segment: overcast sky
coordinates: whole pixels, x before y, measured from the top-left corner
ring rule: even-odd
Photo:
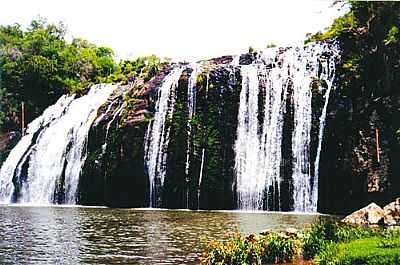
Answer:
[[[76,37],[81,37],[97,44],[113,48],[119,58],[135,57],[140,55],[155,54],[182,60],[192,60],[205,59],[222,55],[243,53],[251,46],[258,49],[263,48],[269,43],[273,43],[283,46],[298,44],[303,42],[306,33],[321,30],[330,25],[333,20],[344,12],[330,6],[333,1],[259,0],[146,0],[99,0],[95,1],[79,0],[12,0],[1,3],[0,14],[0,25],[18,23],[26,27],[33,18],[40,16],[46,18],[51,22],[62,21],[68,26],[69,38]]]

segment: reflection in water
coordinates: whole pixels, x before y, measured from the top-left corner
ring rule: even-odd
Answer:
[[[66,211],[62,208],[54,208],[48,207],[44,208],[32,207],[14,207],[8,208],[0,207],[0,251],[0,264],[39,264],[62,263],[67,259],[69,263],[79,264],[80,246],[85,245],[84,239],[79,238],[80,233],[80,221],[82,217],[78,208],[70,208]]]
[[[225,232],[238,230],[243,233],[256,233],[268,228],[277,230],[289,227],[301,228],[304,224],[316,221],[320,216],[261,212],[257,213],[233,212],[187,211],[128,209],[91,208],[77,207],[30,207],[0,206],[0,264],[175,264],[197,264],[199,253],[201,253],[205,238],[214,239],[222,238]]]

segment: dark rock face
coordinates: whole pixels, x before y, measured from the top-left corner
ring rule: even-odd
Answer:
[[[400,168],[397,162],[400,151],[399,143],[395,140],[392,122],[385,121],[388,115],[381,111],[379,105],[367,108],[362,112],[354,109],[355,102],[341,95],[338,88],[334,93],[329,103],[326,127],[322,151],[321,151],[320,174],[319,203],[319,211],[324,212],[341,214],[350,212],[372,202],[376,202],[379,206],[383,206],[393,200],[400,192],[399,181],[397,177],[400,172]],[[331,198],[342,198],[335,201]]]
[[[12,149],[18,142],[21,138],[21,136],[20,132],[10,132],[0,135],[0,167],[5,160]]]
[[[103,205],[119,207],[143,207],[147,205],[147,195],[148,181],[144,171],[143,152],[143,136],[145,132],[148,103],[146,96],[134,98],[133,102],[125,102],[124,93],[136,93],[138,84],[130,86],[120,88],[100,110],[99,116],[104,115],[102,119],[94,123],[89,132],[88,153],[79,185],[79,190],[80,196],[79,203],[87,205]]]
[[[241,85],[240,69],[221,67],[214,65],[207,73],[200,73],[197,82],[197,91],[196,116],[192,123],[192,137],[189,157],[190,161],[187,176],[185,171],[186,163],[187,133],[188,119],[187,90],[190,71],[185,71],[179,80],[176,96],[175,110],[172,119],[167,121],[170,131],[165,182],[162,192],[162,204],[158,207],[173,208],[210,209],[234,209],[236,201],[234,197],[235,189],[233,177],[234,159],[234,143],[236,135],[238,104]],[[80,199],[79,203],[89,205],[103,205],[123,207],[148,207],[149,183],[144,161],[144,138],[148,125],[152,118],[155,106],[155,92],[171,69],[166,69],[146,84],[139,80],[125,88],[125,97],[121,91],[112,96],[100,110],[98,115],[101,119],[95,122],[89,133],[88,153],[79,185]],[[202,182],[198,190],[203,149],[205,149]],[[117,115],[118,111],[124,103],[123,110]],[[224,62],[230,58],[222,58]]]

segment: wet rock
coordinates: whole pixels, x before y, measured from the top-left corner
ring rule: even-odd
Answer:
[[[342,218],[342,222],[350,224],[358,224],[371,225],[382,224],[385,214],[383,209],[376,204],[372,203],[367,206],[361,209],[354,212],[343,219]]]
[[[387,205],[383,208],[384,212],[384,223],[387,225],[391,226],[400,225],[400,198],[397,198],[396,200],[391,203]]]
[[[248,65],[252,63],[255,59],[256,58],[256,54],[254,53],[245,53],[247,54],[243,54],[240,56],[239,63],[241,65]]]
[[[220,56],[222,57],[213,58],[207,61],[213,64],[228,64],[232,62],[233,58],[232,56]]]

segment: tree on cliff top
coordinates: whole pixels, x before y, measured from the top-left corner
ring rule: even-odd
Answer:
[[[148,80],[160,71],[161,59],[154,55],[142,57],[133,60],[127,60],[117,63],[114,57],[114,51],[107,47],[99,47],[83,39],[77,38],[68,43],[65,37],[67,31],[65,25],[61,23],[57,24],[48,23],[45,19],[40,18],[32,21],[28,29],[23,29],[19,24],[0,26],[0,133],[19,129],[21,112],[20,107],[21,102],[25,102],[27,109],[27,123],[41,114],[45,108],[52,104],[62,95],[68,93],[84,93],[87,87],[94,83],[115,82],[125,82],[133,80],[138,77]]]
[[[110,48],[98,47],[82,39],[76,39],[69,43],[65,40],[66,28],[62,23],[57,25],[48,23],[43,19],[32,20],[29,27],[25,31],[20,25],[0,26],[0,99],[1,103],[0,110],[0,131],[15,130],[18,122],[19,105],[21,101],[25,102],[29,111],[27,117],[29,121],[36,117],[48,106],[53,103],[63,94],[70,92],[82,92],[89,84],[104,81],[117,67],[114,58],[114,53]]]
[[[399,111],[400,91],[400,43],[399,39],[400,15],[400,2],[365,2],[349,1],[350,9],[348,13],[338,19],[324,32],[319,32],[313,35],[309,35],[307,41],[318,41],[336,38],[342,50],[342,64],[339,70],[340,82],[339,87],[343,95],[351,97],[356,113],[370,113],[375,110],[390,124],[393,125],[393,133],[400,127]]]

